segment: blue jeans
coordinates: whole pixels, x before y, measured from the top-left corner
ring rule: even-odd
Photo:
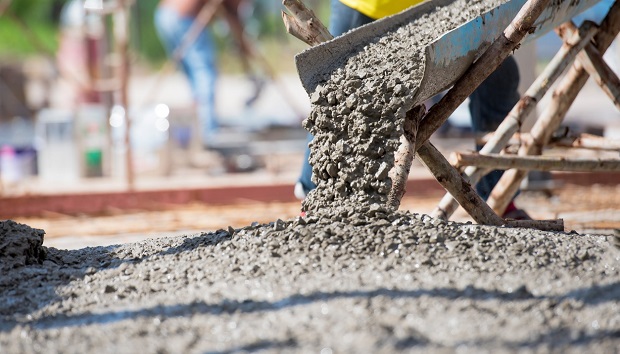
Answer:
[[[470,110],[472,121],[472,130],[476,133],[494,132],[520,98],[518,91],[519,77],[518,68],[515,59],[511,56],[504,61],[500,67],[485,80],[470,96]],[[373,21],[372,19],[344,5],[337,0],[331,0],[331,11],[330,30],[335,37],[351,29]],[[476,185],[476,191],[485,201],[504,172],[500,170],[496,170],[483,177]],[[307,192],[317,187],[311,180],[312,169],[309,163],[310,149],[307,147],[299,181]],[[312,141],[312,135],[308,133],[308,142]],[[478,150],[482,147],[477,145]]]
[[[206,30],[201,32],[194,42],[187,48],[179,64],[190,84],[196,108],[203,144],[207,144],[217,131],[218,127],[215,111],[215,85],[217,76],[216,65],[216,55],[214,43],[210,33]],[[196,18],[181,16],[176,11],[160,5],[155,12],[155,25],[158,35],[170,57],[180,45]]]

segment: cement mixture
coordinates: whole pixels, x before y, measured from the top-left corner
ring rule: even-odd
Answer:
[[[7,272],[14,268],[27,265],[42,263],[45,258],[45,248],[42,247],[45,231],[31,228],[25,225],[9,220],[0,222],[0,271]]]
[[[377,212],[330,219],[310,217],[177,238],[151,240],[141,243],[67,251],[50,248],[45,262],[17,268],[0,276],[0,353],[132,353],[136,352],[233,353],[252,351],[309,353],[442,352],[512,352],[612,353],[620,350],[620,253],[602,236],[544,232],[453,223],[405,212],[387,213]]]
[[[131,244],[68,251],[49,248],[44,262],[15,262],[3,268],[0,281],[0,353],[238,353],[251,351],[310,353],[460,352],[514,352],[611,353],[620,351],[620,254],[604,236],[545,232],[446,222],[407,212],[386,210],[384,196],[391,186],[387,175],[408,96],[416,88],[414,68],[378,68],[388,65],[387,57],[373,57],[363,67],[351,62],[312,97],[315,105],[311,126],[327,126],[315,131],[320,154],[313,154],[320,187],[305,205],[311,216],[175,238],[159,239]],[[394,55],[389,42],[380,40],[374,44],[383,55]],[[460,15],[469,11],[462,0],[448,13]],[[437,18],[414,32],[435,31]],[[8,221],[1,224],[20,231],[28,228]],[[382,92],[382,103],[374,103],[368,95]],[[355,120],[346,124],[334,118],[342,114]],[[386,81],[374,79],[374,72],[385,74]],[[349,133],[329,136],[327,130]],[[328,128],[328,124],[343,124],[337,129]],[[330,84],[346,88],[340,92]],[[348,115],[333,109],[350,110]]]
[[[438,7],[433,11],[409,23],[377,37],[375,41],[349,57],[344,66],[335,70],[327,81],[317,87],[311,98],[312,110],[309,118],[304,121],[304,127],[315,136],[311,146],[310,162],[313,167],[313,180],[318,186],[303,203],[304,209],[312,213],[331,214],[331,208],[355,208],[376,204],[385,206],[392,186],[390,174],[394,166],[394,154],[400,144],[406,112],[414,106],[413,98],[423,78],[425,61],[424,48],[442,34],[463,24],[496,7],[505,1],[470,1],[460,0],[444,7]]]

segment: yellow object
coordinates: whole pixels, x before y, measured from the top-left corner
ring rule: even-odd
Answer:
[[[352,8],[373,19],[377,19],[392,15],[402,11],[416,4],[423,2],[425,0],[340,0],[340,2]]]

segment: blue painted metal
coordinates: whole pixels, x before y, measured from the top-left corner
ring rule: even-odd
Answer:
[[[526,0],[512,0],[453,30],[443,35],[426,48],[425,74],[416,97],[416,102],[422,102],[449,87],[458,79],[471,64],[494,40],[500,36],[526,2]],[[525,37],[524,43],[535,39],[584,11],[599,2],[599,0],[574,0],[556,2],[543,11],[535,23],[535,29],[534,33]]]
[[[420,103],[451,86],[465,71],[504,30],[516,16],[527,0],[510,0],[502,5],[442,35],[425,49],[426,58],[424,78],[414,100],[416,104]],[[314,92],[315,87],[359,48],[369,43],[378,35],[408,23],[435,9],[435,7],[448,5],[456,0],[431,0],[420,4],[401,13],[369,24],[333,40],[311,48],[296,56],[296,62],[301,81],[308,93]],[[570,19],[599,2],[599,0],[553,0],[535,23],[535,33],[527,36],[524,41],[530,41],[548,32],[560,24]]]

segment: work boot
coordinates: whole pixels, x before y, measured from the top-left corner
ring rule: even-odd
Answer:
[[[504,219],[521,220],[533,220],[524,210],[517,208],[514,202],[510,202],[510,203],[506,208],[506,210],[502,216]]]

